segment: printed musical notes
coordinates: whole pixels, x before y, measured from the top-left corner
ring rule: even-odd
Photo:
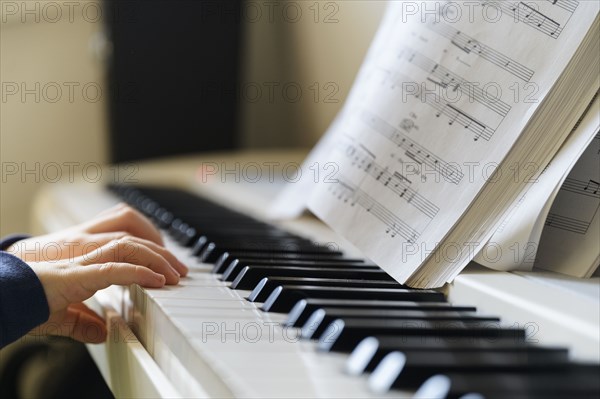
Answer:
[[[577,194],[589,196],[600,199],[600,183],[592,179],[585,181],[570,177],[565,180],[561,189],[567,191]]]
[[[534,71],[489,46],[488,46],[451,26],[442,22],[429,23],[427,27],[434,32],[450,40],[453,45],[468,54],[473,54],[499,67],[509,73],[528,83],[533,76]]]
[[[513,17],[515,21],[521,22],[555,39],[558,38],[578,6],[578,2],[562,0],[564,1],[550,1],[551,7],[543,7],[542,3],[517,2],[499,1],[484,1],[483,3],[497,8],[507,15]],[[552,12],[552,16],[548,15]]]
[[[432,220],[439,211],[438,207],[410,186],[412,182],[406,177],[399,172],[395,171],[393,172],[375,162],[375,156],[368,150],[362,146],[357,147],[351,144],[345,145],[345,155],[351,160],[351,164],[361,170],[388,189],[398,195],[398,197],[404,200]]]
[[[438,111],[435,116],[439,117],[441,113],[449,117],[448,125],[453,125],[456,121],[461,126],[475,133],[474,140],[476,141],[482,138],[486,140],[490,140],[495,130],[490,128],[464,112],[450,104],[446,104],[443,106],[440,104],[430,104],[435,106]]]
[[[562,30],[562,28],[559,23],[548,17],[544,14],[527,4],[520,1],[517,6],[512,6],[513,13],[518,14],[518,19],[534,27],[544,33],[554,37],[558,36]]]
[[[545,0],[551,2],[553,6],[554,5],[563,9],[571,13],[574,13],[577,8],[579,4],[579,2],[575,0]]]
[[[456,126],[460,126],[474,133],[474,142],[482,138],[487,141],[491,139],[496,129],[491,127],[454,105],[450,104],[444,97],[436,94],[428,93],[423,94],[423,87],[406,76],[400,73],[396,74],[394,78],[389,71],[381,70],[388,75],[384,80],[384,84],[388,80],[392,81],[389,86],[391,90],[401,90],[405,94],[408,90],[405,88],[409,86],[410,94],[421,102],[430,106],[436,111],[435,116],[439,117],[443,115],[448,117],[448,125],[453,126],[457,121]],[[496,122],[498,126],[501,122],[501,120]]]
[[[403,238],[409,243],[414,243],[419,238],[420,233],[411,227],[402,219],[375,199],[357,187],[340,178],[337,183],[330,185],[329,191],[341,201],[348,204],[353,207],[357,205],[386,225],[385,232],[392,237],[399,236]]]
[[[596,152],[597,140],[592,140],[562,185],[553,205],[545,225],[579,234],[586,234],[587,230],[600,209],[600,158]],[[582,122],[581,118],[578,122],[578,127]]]
[[[459,91],[472,100],[476,101],[493,111],[503,118],[507,115],[511,107],[500,99],[496,98],[492,98],[484,93],[482,89],[441,65],[437,63],[420,53],[409,48],[405,48],[400,52],[399,57],[420,68],[424,71],[431,73],[428,80],[445,88],[451,87],[455,91]]]
[[[598,181],[592,180],[590,179],[584,188],[583,191],[587,191],[585,192],[587,193],[591,192],[595,197],[598,193],[600,188],[600,184]],[[593,189],[593,193],[592,191]]]
[[[406,155],[410,157],[416,162],[428,165],[431,169],[436,171],[448,181],[458,185],[464,176],[461,170],[440,158],[408,137],[397,129],[390,125],[384,120],[366,110],[360,116],[363,123],[379,133],[398,146],[406,151]]]

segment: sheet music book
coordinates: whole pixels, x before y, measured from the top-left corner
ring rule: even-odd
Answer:
[[[289,187],[274,208],[277,216],[291,216],[307,204],[311,211],[357,247],[401,283],[420,288],[439,287],[452,279],[479,254],[488,254],[496,237],[521,224],[517,217],[526,198],[537,198],[544,192],[543,205],[526,228],[528,237],[539,237],[538,216],[549,210],[549,224],[567,223],[562,210],[550,210],[551,198],[560,195],[560,179],[576,186],[586,178],[565,176],[597,132],[597,103],[590,105],[600,86],[599,65],[599,3],[574,0],[541,0],[529,2],[493,1],[469,2],[430,1],[426,2],[392,1],[342,111],[303,166],[319,170],[329,166],[335,171],[333,176],[303,174],[307,177]],[[527,257],[521,254],[515,262],[495,266],[503,269],[522,268]],[[587,194],[594,193],[593,178],[588,178]],[[590,117],[581,119],[587,109]],[[508,247],[504,241],[498,248]]]
[[[480,264],[496,270],[516,270],[529,271],[536,267],[555,271],[579,277],[589,277],[598,266],[600,251],[600,219],[597,212],[600,207],[600,193],[596,184],[600,176],[600,101],[597,95],[559,151],[534,184],[512,207],[507,216],[491,239],[474,260]],[[545,240],[540,240],[543,233]]]
[[[571,275],[577,277],[590,277],[598,267],[600,262],[600,135],[596,127],[596,134],[594,138],[562,185],[545,221],[545,226],[540,241],[535,262],[536,267]]]

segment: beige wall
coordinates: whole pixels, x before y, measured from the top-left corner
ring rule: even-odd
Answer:
[[[104,104],[106,90],[97,102],[95,88],[104,88],[102,64],[92,51],[93,35],[101,28],[101,24],[94,20],[91,7],[86,9],[90,16],[87,21],[83,18],[82,9],[74,10],[72,21],[66,13],[57,22],[54,8],[43,8],[45,2],[14,2],[2,0],[0,6],[0,75],[2,94],[0,101],[0,157],[2,164],[2,181],[0,193],[0,234],[27,230],[29,225],[28,213],[32,198],[41,183],[54,180],[57,175],[56,163],[63,168],[60,173],[66,176],[71,168],[64,163],[76,163],[80,165],[95,162],[104,162],[106,158]],[[26,3],[33,14],[23,14],[19,8]],[[23,97],[23,87],[34,92]],[[25,169],[33,172],[25,175],[21,174]],[[17,88],[19,92],[13,95],[9,94]],[[88,84],[85,95],[82,88]],[[69,85],[74,89],[70,94]],[[14,167],[18,168],[13,176]],[[60,95],[57,86],[61,89]]]
[[[57,15],[50,5],[64,2],[29,1],[25,2],[0,0],[0,78],[3,96],[0,100],[0,159],[2,163],[2,181],[0,193],[0,236],[11,232],[28,230],[31,200],[42,183],[52,184],[58,163],[65,178],[70,174],[69,163],[90,167],[89,172],[94,172],[93,164],[105,162],[107,158],[105,108],[106,88],[103,72],[103,64],[96,50],[102,20],[95,18],[93,5],[83,10],[90,1],[76,2],[71,16],[68,5],[61,5],[63,17],[53,23]],[[242,85],[242,145],[252,147],[312,146],[325,130],[341,106],[379,22],[385,2],[373,1],[282,1],[271,7],[266,2],[249,0],[244,13],[244,53],[245,67]],[[32,93],[22,98],[22,84],[38,93],[39,102]],[[104,93],[98,102],[93,99],[94,87],[100,87]],[[61,86],[62,96],[54,103],[56,85]],[[69,97],[69,82],[75,84],[72,101]],[[23,3],[35,11],[24,16]],[[296,101],[296,88],[303,92],[300,100]],[[83,93],[83,85],[88,85],[88,98]],[[9,94],[17,85],[19,92],[14,95]],[[259,96],[253,90],[258,87],[263,91]],[[34,172],[23,175],[23,168]],[[273,87],[272,97],[268,87]]]
[[[251,17],[246,17],[245,53],[246,69],[242,85],[242,92],[257,84],[264,86],[263,96],[257,101],[250,95],[242,95],[244,138],[245,145],[278,147],[289,145],[312,146],[325,131],[343,103],[383,14],[386,2],[365,0],[343,1],[281,1],[277,7],[273,7],[273,17],[271,21],[265,16],[255,23]],[[294,87],[301,87],[303,97],[295,103]],[[269,97],[267,84],[276,85],[273,98]],[[283,92],[286,84],[289,91],[287,98]],[[267,13],[267,6],[262,6],[263,14]],[[318,4],[318,14],[314,4]],[[318,98],[314,97],[318,89]]]

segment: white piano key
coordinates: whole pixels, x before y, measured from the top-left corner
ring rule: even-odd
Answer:
[[[218,280],[211,275],[208,276],[204,275],[200,275],[193,273],[185,277],[181,278],[179,284],[172,288],[193,287],[228,287],[224,282]]]
[[[189,338],[193,346],[206,353],[213,353],[217,355],[221,353],[231,353],[240,355],[248,355],[261,356],[266,353],[272,352],[281,353],[285,352],[299,354],[299,349],[295,347],[297,344],[283,340],[270,341],[266,339],[256,342],[248,342],[241,339],[237,344],[233,339],[227,340],[221,340],[216,338],[203,339],[199,337]]]
[[[165,308],[171,307],[175,309],[178,308],[186,308],[191,310],[198,309],[256,309],[255,305],[243,299],[219,301],[203,299],[198,299],[192,297],[188,298],[160,298],[159,305]]]
[[[237,307],[225,308],[203,307],[205,308],[178,306],[162,306],[168,314],[173,317],[191,318],[209,320],[216,317],[223,316],[239,317],[256,319],[261,317],[261,311],[257,309],[249,307]]]
[[[225,301],[230,300],[235,301],[244,300],[244,298],[235,291],[225,287],[187,287],[187,289],[182,289],[179,287],[174,287],[166,286],[159,289],[146,289],[149,298],[186,298],[198,300],[206,300]]]
[[[250,344],[261,341],[272,342],[288,342],[293,343],[301,341],[299,331],[282,329],[279,323],[260,320],[249,320],[245,321],[241,320],[227,319],[223,318],[209,321],[183,321],[180,319],[173,320],[181,329],[185,335],[192,338],[197,337],[206,340],[229,341],[233,343],[245,342]]]

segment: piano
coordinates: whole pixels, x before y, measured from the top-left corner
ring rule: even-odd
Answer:
[[[80,181],[46,186],[36,199],[33,214],[37,233],[59,229],[86,219],[119,201],[126,201],[152,219],[163,230],[166,246],[190,267],[190,274],[177,285],[159,289],[144,289],[138,286],[108,288],[90,299],[88,304],[108,318],[109,336],[105,344],[87,346],[115,397],[323,397],[505,398],[600,397],[600,278],[582,280],[545,272],[496,272],[473,264],[441,290],[415,290],[400,285],[314,217],[306,215],[290,221],[269,221],[266,210],[279,186],[216,174],[204,180],[204,166],[216,164],[229,172],[245,162],[285,164],[302,158],[300,152],[243,152],[149,162],[135,166],[135,176],[118,179],[130,166],[105,170],[117,184]]]

